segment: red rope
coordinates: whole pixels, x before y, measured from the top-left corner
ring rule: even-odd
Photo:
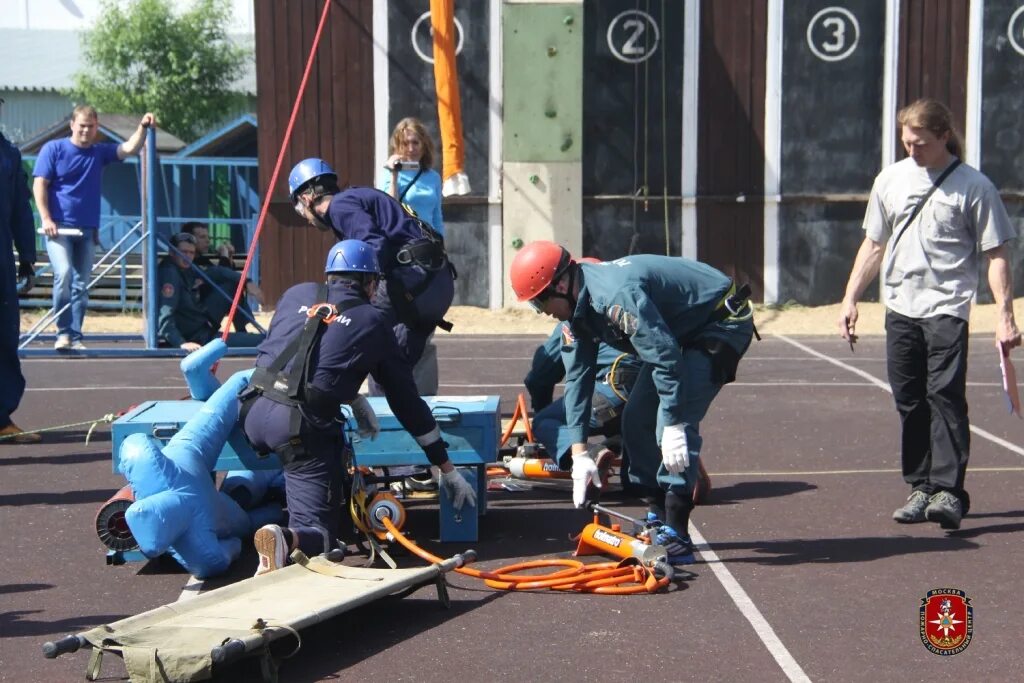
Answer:
[[[227,341],[230,331],[231,323],[237,310],[241,296],[245,289],[246,278],[254,253],[253,247],[257,244],[266,218],[273,189],[277,183],[284,157],[289,144],[293,129],[312,68],[321,37],[333,0],[324,0],[324,7],[306,64],[302,78],[270,181],[267,187],[252,242],[249,246],[248,253],[227,319],[229,323],[225,326],[222,336],[222,341]]]

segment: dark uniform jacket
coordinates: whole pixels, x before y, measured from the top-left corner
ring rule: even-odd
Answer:
[[[343,311],[328,325],[311,357],[308,375],[313,392],[306,398],[315,404],[303,411],[307,423],[317,429],[331,429],[342,403],[355,399],[364,380],[370,374],[384,389],[387,401],[398,421],[413,436],[422,436],[435,429],[436,423],[426,403],[419,397],[410,366],[399,351],[390,320],[383,311],[369,304],[359,286],[349,283],[334,283],[328,286],[327,302],[340,306],[353,301],[360,304]],[[258,346],[257,367],[268,367],[303,329],[309,309],[318,303],[319,283],[307,282],[290,287],[282,296],[276,307],[267,338]],[[288,439],[289,407],[261,396],[246,418],[246,433],[255,445],[272,449]],[[297,359],[293,359],[283,368],[286,373]]]
[[[400,322],[411,325],[424,324],[431,326],[442,320],[454,297],[454,271],[446,257],[433,265],[429,272],[420,264],[404,259],[400,261],[400,252],[407,246],[434,243],[439,249],[443,248],[443,238],[426,223],[415,217],[394,198],[382,191],[366,187],[352,187],[332,197],[327,214],[327,220],[339,240],[358,239],[368,243],[374,250],[387,287],[378,292],[378,297],[384,293],[393,307]]]
[[[640,360],[653,366],[653,380],[661,400],[662,422],[667,425],[680,423],[687,388],[681,380],[683,373],[683,348],[703,339],[717,339],[733,348],[738,355],[744,354],[751,340],[753,325],[749,319],[713,321],[712,317],[733,284],[728,277],[711,266],[685,258],[649,255],[636,255],[598,264],[580,264],[582,283],[576,307],[569,322],[577,342],[572,351],[564,355],[567,370],[565,393],[566,413],[569,427],[575,430],[574,442],[582,442],[586,439],[598,350],[601,342],[637,356]]]
[[[524,384],[530,396],[532,409],[536,411],[552,404],[555,386],[565,377],[565,361],[562,355],[572,351],[575,341],[567,322],[559,322],[545,342],[535,350],[530,370],[524,379]],[[599,344],[595,374],[596,381],[603,381],[618,359],[621,368],[627,367],[634,373],[642,364],[635,356],[623,353],[607,344]]]
[[[175,347],[179,347],[187,341],[205,344],[216,336],[220,321],[213,321],[200,300],[199,290],[195,286],[195,276],[190,271],[179,268],[168,256],[160,262],[158,269],[160,292],[160,305],[158,315],[158,338],[161,343]]]

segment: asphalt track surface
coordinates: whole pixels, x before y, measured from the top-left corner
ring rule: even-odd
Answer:
[[[1024,449],[1024,422],[1006,414],[991,338],[972,337],[968,394],[974,431],[968,481],[974,507],[958,532],[946,532],[931,524],[900,526],[889,517],[909,493],[899,474],[898,421],[884,382],[884,340],[864,337],[853,354],[838,338],[770,337],[752,345],[735,383],[725,388],[703,424],[704,460],[715,484],[711,503],[694,511],[692,531],[700,544],[699,562],[664,594],[620,597],[542,592],[496,592],[465,576],[450,575],[452,608],[441,609],[432,586],[405,598],[379,601],[304,631],[301,651],[281,664],[280,680],[537,681],[643,680],[648,681],[847,681],[1018,680],[1024,661],[1019,644],[1019,609],[1024,561]],[[176,601],[194,590],[186,573],[169,560],[108,567],[92,526],[98,508],[124,481],[111,471],[109,427],[102,426],[85,446],[85,426],[48,434],[44,443],[27,447],[0,443],[0,570],[0,681],[83,681],[87,651],[45,661],[41,643]],[[25,428],[90,420],[143,400],[181,398],[184,385],[174,359],[29,359],[23,365],[30,387],[16,418]],[[481,567],[494,568],[519,560],[568,555],[574,547],[569,540],[589,519],[570,505],[566,491],[492,492],[477,548]],[[443,395],[499,394],[507,417],[539,337],[451,336],[438,337]],[[921,643],[918,624],[921,599],[933,588],[962,588],[973,601],[974,630],[971,645],[957,656],[934,656]],[[465,548],[437,542],[437,516],[433,502],[410,504],[407,529],[429,549],[447,555]],[[205,590],[252,574],[256,557],[250,545],[227,577],[206,583]],[[259,680],[250,661],[219,672],[219,680]],[[123,664],[108,655],[101,680],[125,680]],[[607,504],[641,516],[642,504],[610,494]],[[249,364],[244,358],[223,361],[221,377]],[[419,561],[406,555],[401,564],[415,567]]]

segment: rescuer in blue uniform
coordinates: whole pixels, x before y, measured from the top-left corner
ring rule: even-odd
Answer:
[[[20,323],[17,280],[24,280],[23,290],[28,291],[32,286],[36,253],[34,226],[27,180],[19,150],[0,133],[0,259],[0,438],[15,443],[34,443],[42,440],[36,433],[25,433],[10,419],[24,394],[25,380],[21,371],[18,350]],[[19,263],[16,271],[11,244],[17,248]]]
[[[454,469],[431,411],[416,392],[410,365],[399,352],[388,315],[370,303],[380,272],[371,246],[359,240],[345,240],[335,245],[329,253],[325,270],[328,276],[326,284],[302,283],[289,288],[278,302],[266,341],[261,344],[250,386],[240,394],[242,423],[247,437],[258,452],[275,452],[284,463],[289,529],[270,524],[257,531],[254,541],[261,558],[257,575],[283,566],[290,551],[297,547],[310,556],[329,550],[338,533],[343,500],[341,452],[345,444],[339,420],[341,403],[350,404],[361,436],[372,439],[380,429],[370,404],[358,391],[369,373],[379,382],[397,419],[423,449],[429,461],[441,469],[440,482],[456,508],[475,503],[474,488]]]
[[[747,286],[738,291],[728,277],[710,266],[684,258],[647,255],[636,255],[598,264],[577,264],[564,248],[552,242],[536,241],[521,249],[511,264],[510,282],[519,300],[529,302],[537,311],[568,322],[577,343],[564,356],[567,368],[565,398],[567,424],[572,433],[573,499],[577,506],[584,505],[588,485],[599,486],[596,464],[587,452],[586,444],[600,341],[639,357],[643,364],[622,416],[623,442],[630,455],[630,479],[651,492],[649,518],[666,522],[657,540],[668,547],[673,561],[692,561],[692,547],[686,534],[702,442],[698,426],[723,385],[734,380],[738,362],[747,349],[754,330]]]
[[[297,212],[312,225],[323,231],[332,230],[339,240],[358,239],[370,244],[384,277],[373,304],[393,312],[396,320],[395,335],[409,365],[415,365],[422,354],[427,340],[438,326],[450,331],[451,327],[444,317],[453,300],[455,272],[447,257],[442,236],[427,223],[408,211],[396,199],[381,191],[367,187],[353,187],[340,191],[336,172],[324,160],[313,158],[301,161],[292,169],[288,180],[289,194]]]

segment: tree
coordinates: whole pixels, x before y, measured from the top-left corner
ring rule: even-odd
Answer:
[[[127,0],[102,0],[102,12],[94,27],[83,35],[83,50],[88,69],[75,74],[75,86],[69,94],[73,100],[91,104],[102,112],[128,114],[154,112],[161,127],[186,140],[193,140],[222,119],[227,112],[240,106],[245,96],[230,91],[229,87],[243,72],[249,50],[232,44],[227,36],[226,28],[230,13],[229,0],[196,0],[188,11],[175,16],[169,0]]]

